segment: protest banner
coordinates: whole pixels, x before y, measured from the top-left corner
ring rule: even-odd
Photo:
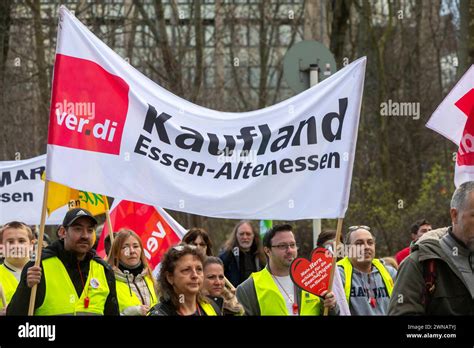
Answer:
[[[464,182],[474,180],[474,65],[472,65],[462,77],[438,107],[432,115],[426,125],[429,128],[439,133],[454,142],[458,147],[456,158],[454,181],[457,188]]]
[[[128,229],[133,231],[139,235],[142,241],[145,256],[147,259],[152,270],[156,268],[160,262],[162,256],[168,248],[179,243],[187,231],[177,222],[163,209],[151,206],[124,200],[118,200],[114,202],[110,211],[110,215],[111,223],[114,228],[114,232],[118,232],[122,229]],[[106,235],[111,233],[109,226],[105,225],[98,244],[97,251],[98,255],[104,258],[106,257],[104,241]]]
[[[260,110],[242,113],[219,112],[193,104],[161,88],[132,67],[96,37],[65,8],[60,8],[60,25],[55,65],[49,128],[47,179],[72,187],[170,209],[208,216],[228,218],[279,219],[330,218],[343,217],[347,208],[356,143],[366,59],[360,58],[314,87],[280,103]],[[82,171],[84,164],[95,167],[93,171]],[[241,197],[245,197],[245,204],[241,204]]]
[[[41,217],[41,205],[43,197],[44,183],[41,179],[46,167],[46,155],[43,155],[29,159],[14,161],[0,161],[0,225],[13,221],[19,221],[31,225],[39,225]],[[46,225],[60,225],[68,207],[64,205],[58,206],[58,210],[48,217],[46,221]]]

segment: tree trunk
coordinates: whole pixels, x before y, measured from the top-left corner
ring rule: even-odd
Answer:
[[[6,107],[4,103],[5,79],[6,65],[9,49],[9,38],[11,18],[11,10],[12,0],[6,0],[4,1],[0,1],[0,110],[6,110]],[[0,123],[2,123],[2,131],[0,135],[1,140],[0,145],[1,151],[0,156],[0,160],[8,160],[7,145],[7,128],[5,123],[5,117],[2,112],[1,114]]]
[[[195,53],[196,63],[193,92],[191,98],[191,102],[196,102],[202,85],[202,79],[204,74],[203,59],[203,32],[201,8],[201,2],[197,0],[194,4],[195,8],[194,22],[195,34]]]
[[[35,54],[36,58],[38,86],[40,98],[38,108],[38,113],[39,117],[35,118],[34,135],[35,139],[34,152],[37,154],[44,153],[46,141],[48,120],[49,119],[50,93],[48,73],[47,74],[48,68],[45,59],[45,50],[43,32],[41,14],[41,5],[40,0],[28,1],[27,2],[33,14],[33,19],[35,43]]]
[[[350,11],[352,4],[352,0],[337,0],[334,2],[333,15],[332,28],[330,38],[330,49],[334,56],[339,68],[342,66],[344,54],[344,46],[350,13]]]

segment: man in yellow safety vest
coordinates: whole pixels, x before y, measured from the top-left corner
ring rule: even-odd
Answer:
[[[368,226],[351,226],[345,237],[345,242],[346,246],[350,246],[348,255],[338,262],[338,266],[342,282],[344,286],[347,301],[352,315],[387,315],[388,307],[397,271],[392,267],[387,265],[381,260],[375,258],[375,239]]]
[[[27,315],[28,311],[31,289],[36,284],[38,285],[36,294],[34,315],[119,315],[119,311],[116,293],[114,273],[108,264],[97,255],[93,249],[94,231],[98,221],[87,210],[80,208],[69,210],[59,231],[60,239],[42,251],[41,267],[35,267],[32,261],[24,267],[20,283],[7,309],[7,315]]]
[[[325,306],[330,309],[329,314],[334,315],[338,314],[335,296],[332,292],[324,292],[322,302],[319,297],[304,291],[296,286],[292,281],[289,274],[292,261],[297,257],[297,246],[291,225],[284,224],[275,226],[266,233],[263,240],[264,250],[268,260],[267,266],[263,270],[253,273],[248,279],[238,286],[236,294],[239,302],[243,305],[246,315],[322,315]]]

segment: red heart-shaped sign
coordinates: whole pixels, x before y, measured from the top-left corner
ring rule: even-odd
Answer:
[[[325,248],[321,247],[314,249],[311,255],[311,261],[304,258],[298,258],[293,261],[290,267],[290,276],[295,284],[302,289],[317,296],[321,296],[321,293],[329,289],[329,283],[330,273],[332,266],[332,253]]]

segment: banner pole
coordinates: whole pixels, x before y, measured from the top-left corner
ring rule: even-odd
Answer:
[[[43,198],[42,209],[39,234],[36,258],[34,266],[38,267],[41,263],[41,258],[43,243],[46,216],[47,212],[47,203],[49,187],[49,180],[46,179],[45,182]],[[28,316],[33,316],[34,310],[37,288],[37,283],[32,287],[31,292],[28,312]]]
[[[110,237],[110,241],[112,246],[114,242],[114,235],[111,221],[110,216],[109,206],[107,196],[103,195],[104,202],[105,204],[106,210],[105,215],[106,213],[106,221],[108,228],[108,233]]]
[[[310,64],[309,69],[309,76],[310,88],[318,84],[319,82],[319,68],[318,64]],[[317,241],[319,236],[321,232],[321,219],[313,219],[312,221],[313,235],[313,248],[317,248]]]
[[[339,246],[342,232],[343,220],[343,218],[338,218],[337,225],[336,237],[335,248],[333,252],[332,265],[330,274],[329,285],[328,291],[331,292],[333,287],[333,285],[334,275],[337,270],[337,266],[336,264],[337,260],[338,246]],[[327,316],[330,310],[326,307],[324,307],[324,316]]]
[[[225,286],[229,288],[232,292],[235,292],[236,289],[230,281],[225,277],[224,278],[225,282]]]

